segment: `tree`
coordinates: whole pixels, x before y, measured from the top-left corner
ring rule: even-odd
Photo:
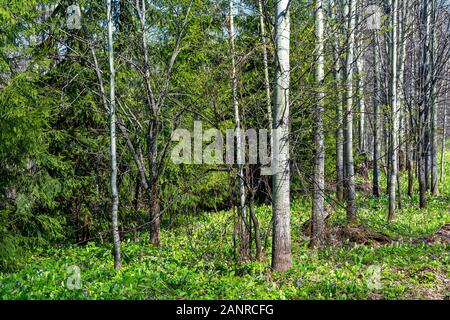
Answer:
[[[372,170],[373,168],[372,185],[372,194],[376,197],[380,197],[379,176],[379,169],[380,147],[380,141],[379,137],[380,131],[380,106],[380,84],[379,61],[379,38],[375,29],[373,35],[372,47],[373,53],[373,95],[372,99],[373,105],[373,163]]]
[[[441,157],[440,161],[441,163],[440,178],[440,182],[442,183],[444,178],[445,171],[445,167],[444,158],[446,141],[447,121],[447,112],[448,94],[446,90],[443,111],[443,115],[442,132],[441,153]],[[447,86],[447,91],[448,89],[448,84]]]
[[[187,32],[187,26],[190,19],[190,14],[194,1],[190,0],[176,4],[169,3],[165,6],[159,7],[152,7],[155,16],[161,18],[159,10],[170,13],[177,13],[168,24],[168,30],[173,31],[171,35],[174,39],[173,43],[170,43],[171,47],[163,46],[159,51],[164,57],[164,62],[155,67],[151,63],[148,45],[149,39],[149,27],[147,23],[147,13],[151,11],[146,6],[146,0],[136,2],[135,10],[139,23],[136,32],[141,42],[136,49],[138,57],[132,57],[130,64],[137,72],[143,83],[144,91],[139,94],[144,98],[145,110],[141,113],[129,111],[134,121],[127,121],[127,130],[131,132],[139,132],[146,145],[146,157],[138,141],[133,141],[127,138],[127,145],[131,152],[139,172],[141,183],[145,190],[150,204],[150,240],[153,245],[160,246],[161,202],[161,192],[160,188],[161,178],[167,167],[168,156],[167,152],[171,143],[170,137],[163,136],[162,132],[163,124],[163,110],[169,95],[169,90],[174,77],[175,64],[182,48],[182,44]],[[172,124],[174,130],[178,123],[176,118]]]
[[[115,98],[115,71],[114,64],[113,31],[113,17],[111,0],[107,0],[107,18],[108,40],[109,67],[110,69],[110,103],[109,107],[110,117],[110,145],[111,167],[111,189],[112,203],[111,207],[113,244],[114,246],[114,266],[116,270],[120,270],[122,266],[121,260],[120,237],[118,227],[118,214],[119,198],[117,184],[117,165],[116,142],[116,121]]]
[[[274,99],[273,132],[273,160],[275,163],[275,171],[273,177],[273,232],[272,255],[272,268],[277,271],[286,271],[292,266],[291,255],[290,216],[290,179],[289,156],[289,100],[290,78],[290,33],[289,0],[279,0],[276,4],[275,16],[276,38],[276,59]]]
[[[236,58],[235,39],[236,35],[234,23],[234,9],[233,0],[229,0],[229,39],[230,43],[231,65],[232,93],[232,98],[234,114],[234,119],[236,130],[236,153],[238,170],[237,177],[239,188],[239,213],[238,224],[237,226],[240,238],[240,259],[246,259],[249,255],[249,250],[247,230],[247,219],[246,196],[245,188],[244,165],[245,155],[242,155],[242,151],[246,151],[241,147],[245,141],[242,142],[241,125],[238,96],[238,80],[236,64]]]
[[[337,95],[336,112],[336,120],[337,124],[336,135],[336,197],[337,201],[342,201],[344,198],[344,129],[343,131],[344,124],[343,117],[344,101],[341,88],[342,87],[341,40],[341,28],[338,28],[335,33],[334,40],[334,48],[333,52],[334,66],[335,90]],[[339,16],[337,3],[333,1],[332,12],[332,20],[338,20]]]
[[[358,127],[358,152],[366,157],[366,133],[365,131],[366,117],[365,88],[365,59],[364,61],[365,46],[362,32],[359,32],[357,39],[355,42],[356,51],[357,55],[356,60],[356,67],[358,76],[357,79],[358,103],[359,108],[358,109],[359,116]],[[361,13],[362,3],[361,4],[358,8],[357,6],[356,16],[357,20],[356,23],[359,29],[362,23],[361,18],[362,17]]]
[[[397,99],[397,61],[398,57],[397,52],[398,25],[397,24],[398,4],[398,0],[391,0],[391,49],[390,47],[391,54],[391,98],[390,102],[391,106],[391,127],[390,150],[390,158],[389,165],[390,163],[389,190],[389,207],[388,220],[391,221],[395,218],[396,200],[396,186],[398,171],[398,149],[399,113]]]
[[[346,100],[345,129],[344,158],[347,206],[347,218],[348,222],[353,222],[356,218],[355,191],[355,176],[353,150],[353,75],[355,27],[356,0],[349,0],[348,4],[346,5],[348,14],[347,16],[348,22],[347,33],[348,31],[346,66],[346,90],[345,94]]]
[[[429,68],[430,64],[429,53],[430,17],[428,4],[427,0],[421,1],[420,20],[421,24],[420,35],[421,46],[419,68],[419,86],[418,90],[419,96],[417,135],[417,146],[419,193],[419,203],[421,208],[425,208],[427,205],[427,198],[426,194],[427,190],[427,158],[428,156],[427,131],[429,108],[429,87],[430,83],[429,78]]]
[[[315,33],[316,37],[315,52],[316,57],[315,76],[315,80],[317,88],[316,96],[314,137],[315,151],[314,173],[313,184],[312,228],[311,233],[311,246],[315,247],[320,246],[325,242],[325,227],[324,204],[324,191],[325,187],[324,178],[325,155],[324,144],[323,120],[324,98],[323,86],[324,78],[324,27],[323,4],[323,0],[315,0]]]
[[[267,46],[267,38],[265,28],[262,0],[258,0],[258,5],[260,21],[260,30],[262,42],[263,59],[264,75],[264,83],[266,94],[266,100],[269,123],[273,122],[272,121],[272,106],[271,95],[269,75],[268,59]]]
[[[438,178],[437,145],[437,136],[436,132],[437,126],[437,81],[436,77],[437,73],[435,56],[437,36],[436,27],[436,0],[431,0],[431,18],[430,53],[430,64],[431,62],[430,70],[431,74],[430,103],[431,110],[430,111],[430,159],[430,167],[431,175],[430,188],[433,195],[435,196],[439,195]]]

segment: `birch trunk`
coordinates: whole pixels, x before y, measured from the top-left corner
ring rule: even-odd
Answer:
[[[405,0],[400,8],[398,8],[398,33],[400,38],[401,48],[400,46],[399,61],[400,62],[397,87],[399,91],[398,94],[398,98],[397,102],[398,106],[399,134],[398,141],[399,157],[398,172],[397,176],[398,208],[402,210],[403,203],[401,171],[405,169],[407,163],[409,148],[407,147],[408,143],[406,139],[407,134],[406,129],[406,125],[407,121],[405,117],[406,112],[405,107],[404,83],[406,68],[406,36],[406,32],[409,25],[409,19],[408,12],[409,0]]]
[[[119,198],[117,184],[117,171],[116,138],[116,122],[115,99],[115,74],[114,63],[113,40],[113,32],[112,9],[111,0],[107,0],[107,13],[108,45],[109,60],[110,76],[110,108],[109,106],[110,114],[110,145],[111,167],[111,185],[112,207],[112,225],[114,264],[115,269],[118,270],[122,268],[121,260],[120,237],[118,227],[118,212]]]
[[[365,101],[364,88],[365,84],[364,82],[365,78],[364,69],[364,44],[361,38],[361,34],[359,33],[356,41],[355,41],[357,57],[356,61],[357,75],[358,105],[359,109],[358,134],[358,152],[366,157],[365,124],[365,112],[366,106]],[[360,8],[358,8],[356,13],[357,17],[357,23],[358,27],[362,22],[360,18]]]
[[[415,117],[413,108],[411,104],[409,104],[408,109],[408,120],[407,122],[408,134],[407,148],[408,146],[407,159],[408,181],[407,191],[407,195],[411,198],[413,193],[414,185],[414,174],[416,170],[417,156],[416,158],[417,150],[417,125],[415,125]],[[416,87],[416,82],[412,75],[410,78],[410,95],[414,100],[417,92]],[[411,58],[410,65],[411,73],[414,74],[416,63],[416,56],[414,53]],[[415,28],[413,23],[411,30],[412,37],[414,38],[415,32]]]
[[[447,113],[448,93],[448,89],[447,89],[445,97],[443,111],[444,115],[443,120],[443,129],[442,138],[441,153],[441,157],[440,161],[441,163],[440,178],[440,182],[442,183],[444,179],[445,169],[444,154],[445,156],[446,133],[447,127]]]
[[[272,256],[272,268],[277,271],[286,271],[292,266],[291,255],[290,214],[290,179],[289,156],[289,98],[290,76],[290,31],[289,6],[290,0],[279,0],[276,5],[275,19],[276,31],[276,56],[275,89],[273,131],[275,171],[273,178],[273,233]]]
[[[323,0],[315,0],[315,29],[316,39],[315,50],[316,58],[315,83],[317,87],[316,98],[316,104],[314,120],[315,120],[314,140],[315,148],[315,156],[313,186],[312,228],[311,233],[311,247],[319,247],[325,243],[325,227],[324,204],[324,189],[325,185],[324,178],[324,159],[325,155],[324,146],[323,114],[324,106],[324,94],[323,90],[324,72],[324,28],[323,5]]]
[[[432,0],[431,3],[431,49],[430,47],[431,88],[430,92],[431,96],[431,101],[430,105],[431,107],[430,114],[431,112],[430,137],[430,171],[431,175],[430,188],[433,196],[439,196],[438,179],[437,147],[437,137],[436,133],[437,121],[436,90],[436,75],[434,53],[436,45],[436,34],[435,30],[436,20],[436,0]]]
[[[353,156],[353,76],[354,48],[355,36],[354,32],[355,28],[355,16],[356,0],[349,0],[348,9],[348,31],[349,35],[348,40],[348,49],[346,63],[346,84],[347,88],[346,93],[346,113],[345,117],[346,131],[345,129],[346,138],[344,146],[345,150],[344,154],[345,158],[346,177],[347,215],[347,221],[350,223],[356,220],[355,193],[354,159]]]
[[[392,123],[391,132],[390,151],[389,190],[389,206],[388,221],[392,221],[395,217],[396,203],[396,186],[398,170],[398,141],[399,119],[399,113],[397,101],[397,61],[398,57],[397,53],[398,37],[397,31],[398,27],[398,18],[397,14],[398,10],[398,0],[391,0],[391,26],[392,30],[391,35],[391,90],[391,119]]]
[[[378,36],[374,30],[373,50],[374,62],[373,68],[374,76],[373,74],[374,79],[373,90],[374,90],[373,99],[374,119],[373,142],[373,171],[372,192],[375,197],[380,197],[379,178],[379,169],[380,147],[379,137],[380,131],[380,110],[379,106],[380,102],[380,98],[379,94],[380,90],[380,76],[378,70],[379,60],[377,47],[379,44]]]
[[[344,102],[342,94],[342,82],[341,59],[340,53],[341,49],[340,33],[340,29],[338,29],[334,38],[334,51],[335,71],[334,69],[335,77],[335,85],[337,97],[336,114],[337,127],[336,132],[336,198],[338,202],[343,201],[344,197],[344,153],[343,144],[344,138],[343,108]],[[339,9],[336,7],[332,9],[332,19],[336,22],[340,16],[336,13]],[[336,4],[333,0],[333,5],[336,6]]]
[[[418,113],[418,147],[417,158],[419,182],[420,208],[425,208],[427,205],[427,198],[426,194],[427,190],[427,170],[428,156],[427,133],[428,117],[429,95],[428,96],[429,78],[428,70],[429,62],[429,44],[430,22],[430,17],[428,7],[428,0],[422,0],[421,17],[421,31],[421,58],[419,70],[419,74],[420,88],[419,93],[421,96]]]

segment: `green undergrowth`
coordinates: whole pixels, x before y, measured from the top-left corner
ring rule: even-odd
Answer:
[[[233,217],[231,212],[206,213],[195,217],[180,216],[175,227],[163,229],[161,237],[163,246],[157,248],[149,244],[147,232],[139,234],[140,239],[126,239],[123,243],[123,269],[119,272],[114,271],[111,245],[92,242],[85,246],[71,246],[44,248],[37,248],[21,268],[11,273],[0,274],[0,299],[450,299],[449,246],[442,244],[429,245],[413,239],[428,237],[450,220],[450,186],[441,183],[441,195],[435,198],[429,197],[428,209],[419,210],[417,197],[404,197],[404,208],[398,211],[395,221],[389,225],[386,221],[387,198],[384,194],[379,200],[367,195],[358,195],[358,211],[359,223],[386,234],[396,240],[392,245],[364,245],[345,244],[315,251],[308,249],[308,240],[301,235],[301,226],[310,216],[310,202],[295,199],[292,204],[292,237],[293,267],[285,274],[270,271],[270,237],[263,262],[236,263],[232,237],[233,227]],[[269,225],[271,209],[264,206],[257,208],[256,212],[261,222],[261,230],[264,237]],[[336,205],[330,224],[340,224],[345,222],[345,211]]]

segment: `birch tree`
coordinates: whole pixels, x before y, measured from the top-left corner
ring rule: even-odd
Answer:
[[[325,186],[324,179],[324,168],[325,164],[324,159],[325,155],[324,146],[323,114],[324,106],[324,94],[323,90],[324,72],[324,27],[323,0],[315,0],[315,33],[316,37],[315,50],[316,60],[315,73],[315,83],[317,87],[315,113],[314,118],[315,122],[314,133],[315,157],[314,166],[312,219],[311,246],[316,247],[322,245],[325,241],[324,191]]]
[[[273,223],[272,264],[272,268],[277,271],[286,271],[292,266],[291,255],[290,214],[290,179],[289,156],[289,99],[290,77],[290,27],[289,6],[290,0],[280,0],[276,2],[275,17],[275,23],[276,33],[275,37],[276,49],[276,59],[273,120],[273,140],[274,144],[273,153],[273,158],[275,170],[273,177]]]
[[[440,177],[440,182],[443,183],[444,176],[445,172],[445,163],[444,159],[446,140],[447,120],[447,112],[448,94],[448,90],[449,86],[447,84],[447,90],[445,96],[443,111],[443,116],[442,133],[441,152],[441,156],[440,160],[441,164]]]
[[[344,127],[343,116],[344,102],[341,89],[342,85],[342,68],[340,52],[341,52],[341,28],[338,28],[335,33],[334,38],[334,47],[333,58],[335,63],[334,67],[335,87],[337,96],[336,111],[336,120],[337,124],[336,135],[336,197],[337,201],[342,201],[344,198],[344,135],[343,125]],[[332,19],[336,22],[339,18],[338,1],[332,1]]]
[[[118,227],[118,212],[119,198],[117,184],[117,171],[116,138],[116,121],[115,98],[115,76],[114,61],[113,38],[113,26],[112,7],[111,0],[107,0],[107,18],[108,40],[109,67],[110,69],[110,104],[109,108],[110,116],[110,146],[111,168],[111,185],[112,207],[112,230],[114,250],[114,266],[117,271],[122,268],[121,260],[120,237]]]
[[[379,62],[379,50],[376,49],[379,47],[379,37],[376,30],[373,30],[373,36],[374,38],[372,43],[373,57],[373,91],[374,93],[372,98],[373,106],[373,165],[372,188],[372,194],[376,197],[380,197],[379,176],[379,169],[380,147],[380,142],[379,138],[380,132],[380,95],[380,83]]]
[[[358,105],[359,120],[358,123],[358,153],[365,155],[366,151],[365,130],[365,119],[366,107],[364,90],[365,88],[365,64],[364,55],[365,49],[364,42],[362,38],[362,33],[359,31],[357,39],[355,42],[357,55],[356,62],[357,75]],[[361,13],[361,4],[357,9],[356,16],[358,29],[361,29],[362,18]]]
[[[430,23],[430,18],[428,6],[428,0],[421,1],[420,18],[421,27],[420,30],[420,34],[421,46],[419,66],[419,102],[417,120],[418,118],[418,124],[417,153],[419,189],[420,203],[420,207],[423,208],[427,206],[427,199],[426,195],[427,189],[427,150],[426,135],[428,119],[429,95],[429,45]]]
[[[397,58],[398,60],[397,51],[398,42],[397,41],[398,36],[397,32],[398,26],[397,24],[398,0],[391,0],[391,57],[391,98],[390,102],[391,106],[391,128],[390,155],[389,197],[389,207],[388,220],[391,221],[395,218],[396,202],[396,186],[398,170],[398,145],[399,113],[397,99]]]
[[[430,53],[430,57],[431,69],[430,71],[431,75],[430,92],[431,98],[430,105],[431,109],[430,122],[431,120],[430,127],[430,176],[431,180],[430,183],[430,188],[433,195],[435,196],[439,195],[438,180],[437,146],[437,136],[436,132],[437,124],[437,99],[436,76],[437,72],[435,64],[436,37],[436,0],[431,0],[431,23],[430,46],[431,44]]]
[[[407,33],[409,25],[409,17],[408,12],[409,4],[409,0],[405,0],[398,10],[398,30],[400,47],[399,58],[398,81],[397,85],[398,91],[398,98],[397,100],[399,116],[398,114],[399,126],[399,137],[398,141],[399,145],[399,150],[401,150],[401,154],[399,154],[399,171],[397,175],[398,204],[398,208],[402,210],[402,187],[401,170],[408,166],[409,141],[407,139],[408,134],[406,130],[408,121],[406,117],[405,98],[405,81],[406,65]]]
[[[348,34],[347,46],[346,69],[346,103],[345,126],[345,142],[344,146],[346,191],[347,203],[347,220],[352,223],[356,218],[355,193],[355,177],[354,168],[353,145],[353,73],[354,75],[353,66],[354,60],[355,26],[356,0],[349,0],[348,6],[346,11],[348,12],[348,26],[347,30]]]

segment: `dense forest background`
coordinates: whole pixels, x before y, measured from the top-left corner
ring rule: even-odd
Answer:
[[[0,286],[0,298],[175,298],[265,298],[367,298],[373,290],[357,280],[362,265],[382,265],[388,283],[384,298],[398,298],[407,293],[414,297],[448,299],[450,284],[448,245],[450,241],[450,155],[445,137],[449,135],[450,3],[444,0],[315,0],[198,0],[18,1],[0,0]],[[181,128],[194,132],[194,121],[202,121],[204,131],[213,127],[224,133],[230,128],[282,129],[282,136],[272,135],[279,143],[283,161],[273,176],[262,175],[259,164],[215,164],[173,163],[171,155],[176,143],[172,132]],[[105,291],[95,288],[66,291],[67,265],[80,266],[83,280],[108,278]],[[138,291],[139,281],[131,277],[142,273],[153,280]],[[44,280],[37,270],[53,270],[56,278]],[[208,286],[195,277],[212,272]],[[315,273],[324,275],[324,280],[311,280]],[[119,290],[114,283],[129,283]],[[114,269],[123,269],[123,279]],[[27,274],[34,280],[26,286]],[[334,269],[343,273],[329,274]]]

